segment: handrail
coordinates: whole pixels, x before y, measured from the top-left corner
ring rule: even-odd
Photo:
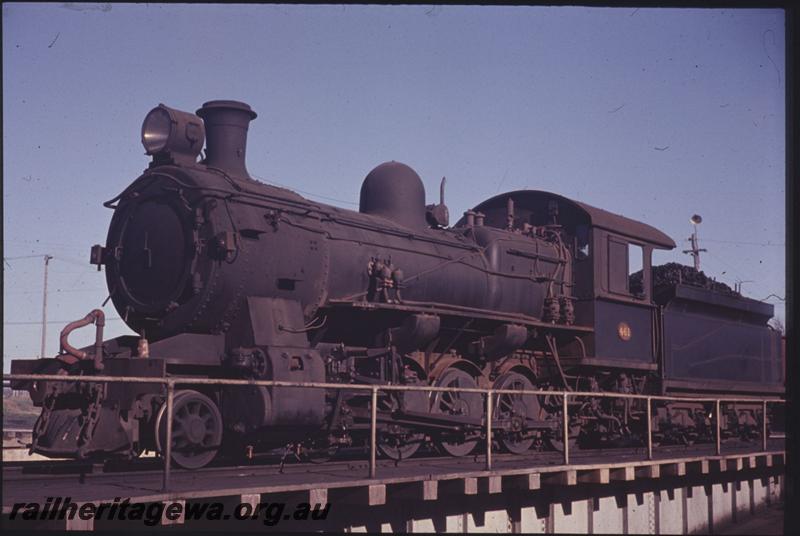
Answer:
[[[132,383],[161,384],[167,386],[166,414],[167,419],[162,490],[169,491],[171,475],[171,449],[174,388],[178,385],[227,385],[310,388],[365,391],[371,393],[370,418],[370,445],[369,478],[375,478],[377,469],[376,457],[377,445],[377,396],[379,391],[408,391],[477,393],[486,396],[486,470],[492,470],[492,430],[493,394],[515,394],[557,396],[562,398],[562,423],[564,464],[569,465],[569,399],[591,397],[647,400],[647,459],[652,461],[652,401],[660,400],[715,403],[715,428],[716,454],[721,455],[720,407],[722,403],[749,403],[760,402],[762,406],[762,451],[767,451],[767,403],[786,403],[785,399],[769,397],[690,397],[621,393],[542,390],[527,390],[443,387],[420,385],[376,385],[315,382],[296,382],[276,380],[242,380],[222,378],[199,378],[187,376],[159,377],[124,376],[65,376],[54,374],[3,374],[3,382],[20,381],[84,382],[91,383]]]
[[[389,384],[377,385],[316,382],[297,382],[277,380],[259,380],[216,378],[204,378],[188,376],[156,377],[126,376],[74,376],[27,374],[3,374],[3,381],[64,381],[106,383],[153,383],[181,385],[185,384],[204,385],[237,385],[316,388],[372,391],[374,387],[386,391],[458,392],[485,394],[489,392],[496,394],[524,394],[562,396],[567,393],[572,397],[596,397],[686,401],[711,403],[719,400],[727,402],[753,403],[764,400],[779,403],[786,400],[775,397],[686,397],[680,396],[646,395],[630,393],[553,390],[526,390],[483,388],[442,387],[421,385],[403,385]]]

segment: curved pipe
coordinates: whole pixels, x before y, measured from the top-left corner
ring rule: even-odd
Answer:
[[[102,370],[104,367],[102,362],[103,356],[103,330],[105,323],[105,316],[102,310],[94,309],[82,319],[69,323],[61,332],[60,339],[61,351],[79,360],[84,360],[88,358],[88,354],[71,346],[68,341],[69,334],[76,329],[80,328],[93,323],[97,325],[94,358],[94,365],[96,370]]]

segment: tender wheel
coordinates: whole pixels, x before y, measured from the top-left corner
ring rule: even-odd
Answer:
[[[509,394],[504,394],[495,395],[493,416],[495,421],[510,421],[510,428],[501,435],[500,443],[506,451],[516,454],[521,454],[530,449],[535,440],[533,431],[527,428],[526,419],[539,419],[541,408],[537,395]],[[524,376],[514,371],[500,375],[494,383],[494,389],[515,390],[534,390],[533,384]]]
[[[431,413],[480,418],[483,413],[483,396],[479,393],[447,392],[434,392],[431,409]],[[477,446],[478,438],[467,438],[465,434],[460,437],[455,434],[448,434],[437,439],[437,446],[449,455],[457,457],[469,455]],[[471,375],[459,369],[451,368],[443,373],[435,384],[439,387],[462,388],[477,388],[477,383]]]
[[[176,393],[173,400],[172,459],[178,466],[188,469],[198,469],[208,464],[217,455],[221,442],[223,430],[221,414],[215,403],[205,395],[193,390],[183,390]],[[156,422],[156,441],[157,451],[163,454],[166,435],[166,425],[167,419],[165,402],[159,411]]]

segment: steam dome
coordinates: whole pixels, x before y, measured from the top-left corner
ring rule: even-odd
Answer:
[[[400,225],[413,229],[420,229],[427,228],[424,185],[420,177],[411,167],[399,162],[392,161],[383,163],[374,168],[365,178],[360,191],[360,203],[359,212],[382,217],[393,221]]]

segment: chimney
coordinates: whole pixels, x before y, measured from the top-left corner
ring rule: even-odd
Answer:
[[[231,175],[240,177],[249,178],[245,163],[248,125],[250,121],[256,118],[257,114],[245,103],[229,100],[217,100],[207,102],[195,113],[204,120],[206,135],[206,158],[204,162],[207,166],[217,168]]]

